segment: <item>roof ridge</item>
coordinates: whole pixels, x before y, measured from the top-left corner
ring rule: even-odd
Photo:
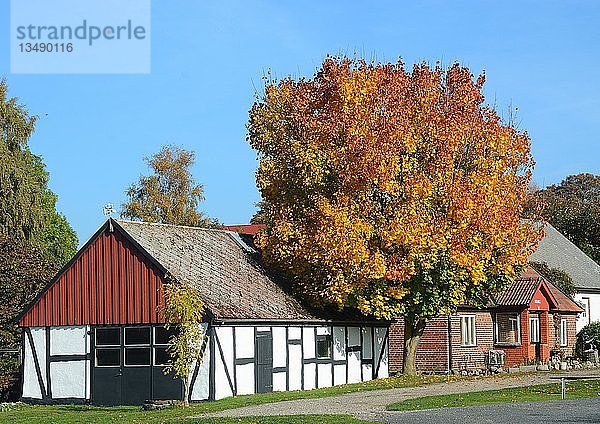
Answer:
[[[186,225],[170,224],[153,222],[145,221],[138,221],[132,220],[120,219],[110,218],[119,223],[129,223],[139,225],[162,226],[166,227],[181,228],[196,230],[209,231],[223,233],[228,233],[232,231],[217,228],[213,228],[190,226]]]

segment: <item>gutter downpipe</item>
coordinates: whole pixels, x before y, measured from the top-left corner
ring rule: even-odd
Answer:
[[[447,371],[448,376],[452,373],[451,364],[452,353],[451,334],[451,314],[448,314],[447,317]]]

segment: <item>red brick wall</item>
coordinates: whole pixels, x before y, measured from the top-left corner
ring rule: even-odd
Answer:
[[[417,353],[416,363],[418,371],[433,372],[443,372],[447,371],[447,316],[441,316],[431,319],[428,323],[425,329],[418,348]],[[390,372],[402,373],[404,334],[404,324],[401,319],[391,325],[389,336],[389,349],[390,353],[389,366]]]
[[[494,348],[494,338],[493,334],[494,329],[493,324],[492,315],[489,311],[466,312],[461,311],[456,315],[452,315],[451,320],[452,348],[452,370],[458,372],[462,370],[483,369],[486,367],[485,362],[485,358],[488,351]],[[461,315],[475,315],[476,346],[472,347],[461,346]]]
[[[475,312],[461,312],[457,315],[451,316],[452,362],[452,370],[457,371],[465,369],[481,369],[485,367],[485,355],[488,350],[493,349],[493,326],[491,313],[486,311],[479,311]],[[429,320],[419,345],[417,352],[416,364],[419,371],[430,372],[446,372],[448,368],[448,316],[442,316]],[[391,372],[402,372],[404,334],[403,321],[398,321],[390,327],[389,343],[390,355],[389,368]],[[460,314],[476,315],[476,332],[477,346],[471,347],[465,347],[461,346]]]

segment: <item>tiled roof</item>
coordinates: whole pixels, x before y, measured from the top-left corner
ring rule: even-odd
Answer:
[[[575,302],[566,295],[559,289],[549,282],[547,285],[550,291],[556,300],[557,304],[556,310],[560,311],[569,312],[576,312],[578,313],[583,312],[583,308],[581,307]]]
[[[262,229],[267,227],[263,224],[244,224],[240,225],[225,225],[221,227],[225,230],[232,231],[237,233],[254,236]]]
[[[178,280],[188,281],[200,290],[209,309],[217,318],[226,319],[303,320],[315,320],[324,318],[310,312],[270,277],[259,263],[258,255],[254,249],[243,241],[238,234],[229,231],[118,220],[114,221],[153,258]]]
[[[560,269],[566,272],[572,279],[577,289],[581,290],[590,289],[600,289],[600,266],[595,262],[564,236],[549,224],[545,224],[545,235],[540,242],[536,251],[530,256],[529,260],[537,262],[546,262],[550,267]]]
[[[536,278],[519,278],[514,281],[512,285],[499,295],[495,303],[496,306],[528,306],[540,284],[540,281]]]

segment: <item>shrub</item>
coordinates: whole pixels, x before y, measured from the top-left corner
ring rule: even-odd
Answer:
[[[584,351],[586,347],[585,342],[594,339],[596,348],[600,345],[600,322],[594,322],[585,326],[577,335],[576,348],[576,352],[577,356],[583,359],[587,359],[585,357]]]

